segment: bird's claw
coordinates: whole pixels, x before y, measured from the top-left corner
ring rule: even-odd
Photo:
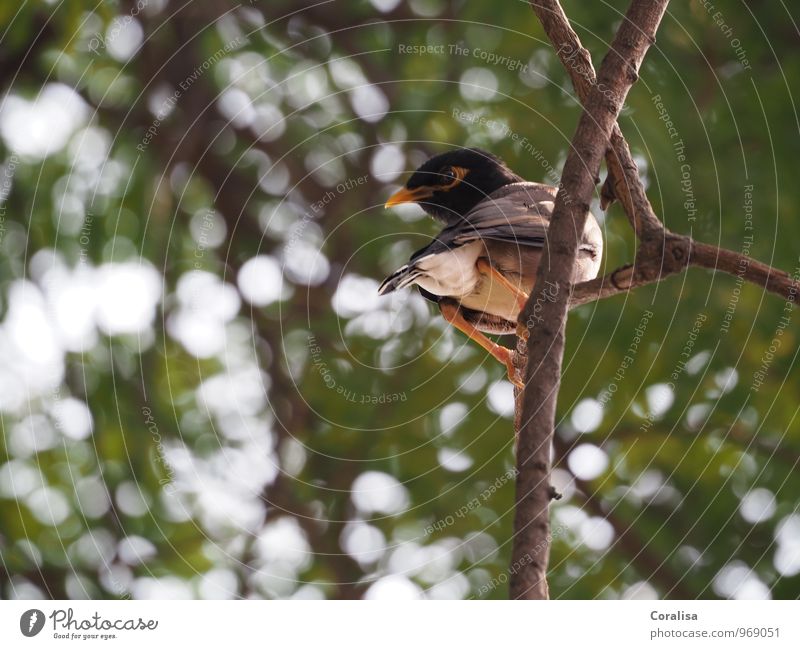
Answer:
[[[517,369],[513,362],[513,357],[509,357],[509,358],[506,362],[508,373],[508,378],[510,382],[518,388],[522,389],[525,387],[525,383],[520,376],[520,374]]]

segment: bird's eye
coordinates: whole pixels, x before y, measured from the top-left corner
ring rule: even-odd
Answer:
[[[442,179],[444,183],[448,183],[456,179],[457,175],[455,170],[452,166],[448,166],[443,168],[440,172]]]

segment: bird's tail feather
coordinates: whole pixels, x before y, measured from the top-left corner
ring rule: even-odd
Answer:
[[[422,273],[415,265],[406,265],[397,270],[384,280],[378,291],[379,295],[384,295],[401,288],[403,288],[414,282]]]

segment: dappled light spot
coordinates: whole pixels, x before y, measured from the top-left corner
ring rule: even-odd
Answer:
[[[777,545],[773,561],[776,570],[785,577],[790,577],[800,574],[800,514],[790,514],[781,520],[776,529],[775,538]]]
[[[570,470],[576,477],[585,480],[592,480],[602,475],[607,469],[609,465],[609,459],[607,454],[600,448],[592,444],[585,443],[579,445],[569,454],[567,462]]]
[[[599,427],[602,422],[603,416],[603,408],[598,400],[590,398],[585,398],[576,405],[571,414],[570,420],[573,427],[578,433],[589,433],[594,431]]]
[[[658,593],[650,583],[646,581],[640,581],[631,585],[624,590],[622,594],[622,599],[629,600],[655,600],[659,599]]]
[[[427,598],[437,600],[457,600],[466,599],[470,591],[470,585],[469,580],[462,572],[454,572],[442,581],[430,587],[425,593]]]
[[[514,398],[513,385],[508,381],[502,380],[491,383],[487,391],[487,397],[489,409],[502,417],[512,418],[514,414]]]
[[[200,597],[210,600],[219,600],[232,599],[236,598],[238,591],[238,580],[235,573],[232,570],[223,568],[216,568],[206,572],[201,576],[199,586],[198,585]]]
[[[422,599],[424,596],[422,589],[409,579],[401,575],[390,575],[379,579],[368,588],[364,595],[364,599],[371,600],[409,600]]]
[[[261,166],[258,181],[259,187],[266,193],[273,196],[283,196],[289,188],[291,177],[289,172],[285,165],[280,163],[273,164],[265,164]]]
[[[255,415],[266,405],[265,392],[267,385],[267,378],[256,365],[240,367],[234,371],[212,375],[201,383],[196,392],[197,405],[204,410],[216,416],[233,415]]]
[[[467,70],[461,75],[460,82],[460,92],[464,99],[472,101],[489,101],[497,98],[498,82],[497,78],[491,70],[483,67],[474,67]]]
[[[569,501],[575,492],[574,478],[569,472],[561,468],[552,468],[550,479],[552,486],[561,494],[561,498],[555,503],[562,505]]]
[[[282,111],[276,106],[270,103],[257,103],[254,108],[254,113],[252,121],[250,125],[251,129],[258,139],[264,142],[271,142],[280,138],[286,132],[286,120]]]
[[[691,358],[687,362],[685,366],[686,372],[691,375],[695,375],[702,370],[711,358],[711,352],[704,350],[696,354]]]
[[[190,585],[185,581],[177,577],[168,576],[156,577],[141,577],[136,579],[133,583],[132,589],[133,596],[137,599],[188,600],[193,598],[194,594]]]
[[[468,413],[468,406],[460,402],[451,402],[443,407],[439,413],[439,428],[443,436],[448,437],[455,431],[457,427],[463,423]]]
[[[553,509],[553,519],[551,526],[554,530],[565,526],[572,534],[574,539],[581,540],[581,527],[589,518],[588,514],[582,509],[573,505],[566,504]]]
[[[325,255],[318,246],[302,240],[298,240],[284,249],[282,255],[283,269],[289,280],[296,284],[307,286],[316,286],[321,284],[328,278],[330,271],[330,263]]]
[[[711,405],[704,403],[699,403],[691,406],[687,409],[686,418],[686,425],[689,430],[698,430],[703,426],[711,411]]]
[[[255,117],[255,111],[250,98],[247,93],[238,88],[229,88],[221,94],[217,101],[217,105],[221,114],[238,128],[245,128],[251,125]]]
[[[399,5],[401,0],[369,0],[373,7],[382,12],[387,13],[393,10]]]
[[[374,564],[383,556],[386,550],[386,540],[382,532],[376,527],[360,521],[355,521],[345,526],[340,540],[342,548],[362,566]]]
[[[282,564],[294,571],[298,571],[308,566],[311,560],[311,550],[305,534],[298,524],[297,520],[291,517],[284,516],[266,524],[258,535],[256,546],[259,558],[268,571],[271,564]]]
[[[27,462],[20,459],[13,459],[0,466],[0,496],[4,498],[21,500],[26,496],[31,493],[36,486],[41,484],[41,476],[38,470],[32,466]]]
[[[446,447],[437,450],[437,459],[440,465],[445,469],[452,472],[461,472],[467,470],[473,465],[474,461],[465,451]]]
[[[766,488],[756,488],[744,495],[741,501],[739,510],[742,517],[748,522],[754,524],[764,522],[773,516],[776,510],[776,504],[774,494]]]
[[[475,394],[482,391],[488,380],[488,373],[481,367],[476,367],[469,370],[460,376],[458,380],[458,387],[459,391],[469,394]]]
[[[17,457],[26,458],[46,451],[55,447],[60,443],[59,437],[52,422],[42,414],[33,414],[12,425],[8,439],[7,437],[9,450]]]
[[[118,508],[121,512],[133,517],[142,516],[149,511],[149,498],[143,493],[141,485],[131,481],[123,481],[117,488],[115,494],[115,501]]]
[[[392,144],[388,144],[380,147],[374,152],[370,165],[371,174],[378,180],[386,183],[391,182],[398,178],[406,170],[405,157],[399,146]]]
[[[97,318],[98,326],[110,335],[139,332],[151,324],[155,316],[155,310],[161,295],[162,284],[160,276],[150,264],[128,262],[105,264],[98,269],[98,285]]]
[[[51,411],[56,423],[56,429],[70,439],[84,439],[90,436],[93,431],[93,422],[91,413],[85,402],[71,397],[68,397],[57,401],[53,405]]]
[[[273,257],[265,255],[259,255],[248,260],[243,264],[237,277],[237,282],[242,296],[253,305],[261,307],[272,303],[280,299],[284,291],[283,278],[280,266]]]
[[[661,418],[670,408],[675,400],[673,389],[667,384],[663,383],[659,383],[650,386],[646,389],[645,394],[649,411],[649,415],[653,418]]]
[[[143,40],[143,30],[138,20],[131,15],[117,16],[110,22],[105,34],[104,44],[113,58],[123,62],[131,58],[137,51],[141,45]]]
[[[114,560],[117,544],[113,534],[107,530],[99,527],[83,533],[68,549],[68,554],[71,559],[81,564],[96,567],[108,566]]]
[[[485,532],[470,532],[465,536],[461,549],[466,559],[472,563],[480,563],[495,558],[498,552],[498,546],[497,542],[493,536]]]
[[[137,535],[131,535],[120,541],[118,545],[117,552],[120,559],[128,565],[135,565],[146,562],[150,558],[156,555],[157,549],[149,540]]]
[[[603,551],[609,548],[614,539],[614,530],[611,524],[603,518],[597,517],[591,517],[580,524],[579,532],[584,545],[590,549],[596,551]]]
[[[190,223],[190,230],[193,238],[197,245],[196,255],[199,257],[208,249],[219,248],[225,241],[228,233],[225,221],[221,214],[214,210],[203,209],[196,212],[192,217]]]
[[[349,91],[350,102],[355,112],[363,121],[371,123],[380,121],[386,114],[390,107],[387,99],[382,91],[376,86],[372,84],[365,84],[356,87]]]
[[[729,599],[744,600],[756,600],[771,599],[770,590],[752,569],[740,561],[732,561],[723,567],[713,579],[713,587],[716,593]]]
[[[288,102],[297,108],[304,107],[325,97],[329,92],[328,78],[323,68],[313,65],[309,62],[304,61],[294,66],[289,72],[285,84],[288,90],[286,95]]]
[[[39,94],[32,102],[13,94],[7,95],[0,103],[0,134],[8,147],[17,153],[37,160],[58,152],[66,145],[73,132],[85,123],[89,114],[87,103],[69,86],[59,83],[51,83],[44,86]]]
[[[232,320],[238,313],[240,306],[239,294],[234,287],[221,281],[216,275],[204,271],[194,270],[182,275],[177,285],[179,307],[171,313],[167,323],[169,333],[175,338],[193,355],[203,358],[212,356],[225,348],[225,324]]]
[[[98,476],[89,476],[79,479],[75,486],[75,497],[79,512],[88,518],[98,518],[106,514],[110,508],[110,504],[106,485],[102,482]]]
[[[331,303],[336,313],[341,317],[348,318],[376,309],[379,305],[378,284],[376,280],[350,273],[344,276],[340,282],[332,298]]]
[[[394,514],[404,511],[408,504],[408,495],[405,487],[395,478],[389,474],[377,471],[366,471],[356,478],[351,487],[351,499],[360,512],[367,514],[375,513]]]
[[[57,526],[61,524],[67,519],[70,514],[70,506],[64,494],[59,490],[49,487],[43,487],[32,492],[26,499],[26,503],[34,518],[45,525],[53,526]]]

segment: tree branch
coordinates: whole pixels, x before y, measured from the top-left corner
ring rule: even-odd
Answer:
[[[523,396],[518,439],[516,501],[510,587],[514,599],[546,599],[548,595],[546,571],[549,555],[549,504],[551,493],[549,486],[550,455],[555,419],[556,396],[559,388],[564,347],[564,332],[571,288],[571,281],[580,235],[583,231],[600,165],[628,90],[638,77],[638,69],[648,48],[655,39],[655,33],[669,0],[633,0],[629,9],[600,68],[596,84],[591,87],[562,175],[562,185],[558,193],[548,233],[548,244],[544,249],[538,271],[536,284],[521,316],[529,331],[526,385]]]
[[[604,276],[574,286],[570,300],[570,308],[623,293],[642,286],[660,281],[689,267],[696,267],[724,272],[779,296],[790,302],[796,302],[800,286],[799,278],[751,258],[743,254],[696,241],[689,237],[667,232],[663,244],[663,253],[656,255],[637,253],[636,264],[623,266]]]
[[[664,228],[655,214],[639,178],[638,171],[629,147],[620,130],[619,125],[615,123],[611,133],[610,144],[605,157],[608,169],[608,178],[603,188],[601,205],[604,210],[616,197],[620,200],[635,232],[641,238],[659,238]],[[548,37],[552,43],[561,62],[569,74],[579,100],[585,106],[591,90],[596,85],[596,77],[589,52],[583,46],[577,34],[572,28],[558,0],[530,0],[530,4],[543,26]],[[630,67],[628,73],[638,73]]]
[[[610,146],[606,153],[608,177],[601,192],[601,206],[604,210],[615,198],[619,199],[635,232],[642,242],[633,266],[625,266],[604,277],[578,285],[572,295],[570,307],[626,292],[631,289],[658,281],[692,266],[728,273],[792,301],[798,292],[798,281],[785,272],[771,267],[739,253],[676,235],[665,228],[650,204],[629,147],[616,123],[611,133]],[[571,26],[558,0],[530,0],[531,5],[553,45],[562,64],[569,74],[579,100],[585,105],[591,89],[597,82],[590,55]]]

